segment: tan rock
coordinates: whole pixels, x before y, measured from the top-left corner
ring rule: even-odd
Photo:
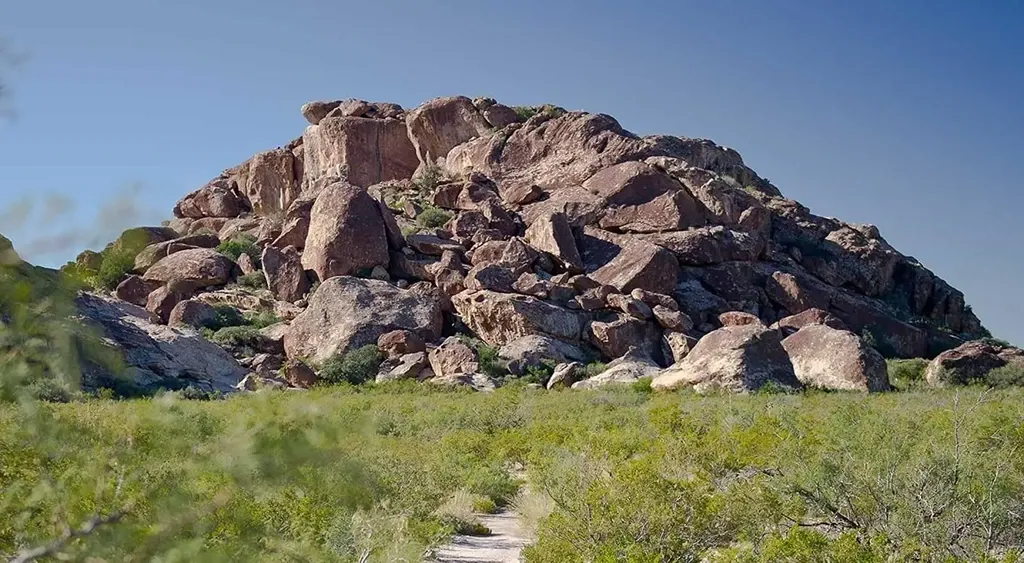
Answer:
[[[130,275],[118,285],[115,291],[115,296],[119,299],[140,307],[146,307],[149,295],[163,284],[160,282],[150,282],[137,275]]]
[[[440,338],[442,322],[440,305],[436,299],[408,290],[401,290],[385,282],[342,276],[325,280],[312,295],[307,309],[294,319],[284,339],[285,348],[289,358],[306,358],[314,362],[322,362],[336,353],[341,353],[370,344],[376,344],[381,335],[399,329],[409,330],[425,341],[434,341]]]
[[[648,355],[639,348],[632,347],[621,357],[616,359],[609,363],[604,371],[594,377],[572,384],[572,389],[595,389],[603,386],[617,384],[632,384],[645,377],[653,377],[659,373],[661,369]]]
[[[389,265],[388,243],[384,223],[376,201],[364,190],[353,185],[339,182],[328,186],[317,198],[311,210],[309,230],[301,260],[303,268],[314,271],[321,281],[336,276],[345,276],[380,265]]]
[[[327,117],[318,124],[308,127],[303,135],[305,156],[304,171],[307,185],[324,176],[340,176],[355,186],[366,187],[385,181],[411,178],[419,164],[414,148],[407,135],[405,124],[398,120],[354,117]]]
[[[301,389],[308,389],[314,386],[318,379],[317,375],[314,370],[304,363],[294,359],[289,359],[284,364],[282,371],[283,377],[287,383],[293,387]]]
[[[568,219],[564,213],[554,213],[538,217],[527,229],[525,233],[525,239],[532,247],[549,254],[557,260],[563,268],[574,273],[579,273],[583,271],[583,262],[578,250]]]
[[[762,325],[763,324],[757,316],[752,314],[740,311],[729,311],[719,315],[718,320],[723,327],[735,326],[758,325]]]
[[[1008,365],[1018,366],[1024,371],[1024,350],[1015,347],[984,341],[972,341],[938,355],[927,367],[925,374],[927,382],[934,386],[957,385],[965,385],[982,381],[993,370]]]
[[[671,390],[690,385],[699,393],[721,389],[726,391],[741,392],[755,391],[769,383],[782,388],[800,389],[802,385],[795,375],[793,367],[785,350],[782,346],[779,333],[756,324],[724,327],[705,335],[683,360],[660,373],[652,382],[652,388],[659,390]]]
[[[248,206],[242,195],[238,193],[237,188],[226,180],[219,179],[187,195],[174,206],[174,213],[175,217],[201,218],[208,217],[227,218],[236,217],[246,210]]]
[[[301,262],[301,257],[297,249],[291,246],[280,249],[268,245],[264,250],[261,259],[268,289],[273,293],[278,300],[293,303],[304,297],[309,290],[310,284]]]
[[[521,337],[539,334],[546,335],[571,343],[579,341],[583,327],[583,319],[581,314],[529,296],[488,291],[465,291],[452,297],[452,303],[459,316],[474,333],[491,346],[503,346]]]
[[[805,327],[783,340],[782,344],[788,354],[797,378],[805,385],[830,390],[855,391],[885,391],[890,389],[885,359],[876,351],[865,345],[858,336],[847,331],[834,329],[823,324],[813,324]]]
[[[652,312],[659,325],[667,330],[682,332],[690,331],[694,328],[694,324],[688,315],[680,311],[670,309],[661,305],[654,305]]]
[[[457,337],[449,337],[439,346],[429,352],[428,357],[431,367],[436,377],[447,378],[452,376],[478,373],[480,370],[477,352]]]
[[[421,337],[409,330],[396,330],[382,334],[377,341],[377,345],[381,352],[390,358],[395,358],[419,352],[424,352],[426,349],[426,345]]]
[[[170,326],[179,327],[184,326],[198,328],[206,326],[210,323],[215,321],[217,315],[215,309],[211,306],[203,302],[196,300],[191,299],[178,302],[170,312],[166,323]]]
[[[767,281],[765,289],[768,297],[791,313],[796,314],[808,309],[828,310],[830,303],[830,295],[825,291],[821,291],[809,283],[800,281],[797,277],[787,273],[776,271]]]
[[[225,284],[231,279],[233,270],[235,265],[231,260],[212,249],[199,248],[195,249],[184,250],[163,258],[147,270],[143,277],[145,281],[157,282],[174,285],[180,292],[186,288],[197,289],[205,287]]]
[[[778,322],[773,324],[772,328],[781,331],[784,336],[788,336],[808,326],[819,324],[827,326],[837,330],[847,330],[846,325],[836,317],[825,311],[812,308],[797,314],[782,318]]]
[[[459,96],[433,99],[410,111],[406,117],[408,133],[420,162],[430,166],[439,158],[445,157],[452,148],[474,138],[488,134],[491,126],[473,105],[469,98]]]
[[[300,196],[302,179],[300,164],[296,160],[292,150],[282,148],[256,154],[250,161],[246,185],[244,191],[253,211],[258,215],[267,216],[277,213],[283,213]]]

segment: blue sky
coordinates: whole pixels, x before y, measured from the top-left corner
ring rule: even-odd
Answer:
[[[511,105],[545,103],[612,114],[631,131],[705,137],[737,149],[754,169],[818,214],[877,224],[888,241],[961,289],[994,334],[1024,345],[1024,255],[1020,215],[1024,200],[1018,167],[1024,163],[1024,12],[1022,2],[861,1],[847,2],[748,1],[540,2],[257,0],[34,0],[0,5],[0,34],[25,57],[16,68],[3,70],[14,92],[6,104],[16,116],[0,123],[0,228],[30,260],[57,266],[88,245],[101,245],[124,227],[167,218],[175,201],[225,168],[300,135],[305,123],[297,108],[310,99],[355,97],[413,105],[442,94],[488,95]]]

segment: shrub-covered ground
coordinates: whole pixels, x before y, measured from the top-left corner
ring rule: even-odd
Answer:
[[[811,561],[1017,561],[1024,533],[1024,391],[1019,389],[904,392],[878,395],[826,394],[697,397],[689,394],[650,394],[641,387],[585,392],[543,392],[512,386],[490,394],[401,386],[323,388],[308,392],[264,392],[215,401],[187,401],[173,395],[135,401],[93,400],[68,404],[26,403],[0,406],[0,553],[10,557],[35,546],[74,560],[111,561],[416,561],[461,525],[452,504],[464,497],[478,507],[511,505],[527,514],[538,541],[523,554],[528,562]],[[532,501],[517,492],[525,479]]]

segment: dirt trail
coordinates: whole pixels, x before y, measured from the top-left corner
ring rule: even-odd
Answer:
[[[492,530],[492,535],[480,537],[457,535],[447,544],[437,551],[434,561],[441,563],[519,563],[521,549],[530,542],[522,530],[516,515],[511,512],[502,512],[497,514],[479,516],[480,523]]]

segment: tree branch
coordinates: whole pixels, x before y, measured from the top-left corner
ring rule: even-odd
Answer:
[[[107,515],[97,515],[84,522],[76,529],[68,529],[58,538],[46,544],[22,551],[8,561],[8,563],[28,563],[43,557],[54,555],[71,540],[87,536],[91,534],[101,527],[119,522],[127,513],[127,509],[122,509]]]

